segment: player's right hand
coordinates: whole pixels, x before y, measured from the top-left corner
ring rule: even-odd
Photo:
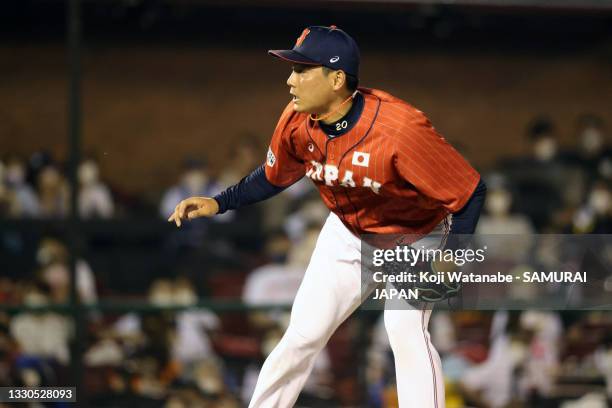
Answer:
[[[219,209],[218,203],[215,199],[207,197],[190,197],[180,202],[168,219],[168,222],[175,222],[176,226],[180,228],[181,224],[182,220],[190,219],[189,220],[201,217],[211,217],[218,213]]]

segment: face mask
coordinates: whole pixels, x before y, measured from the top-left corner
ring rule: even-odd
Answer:
[[[63,248],[61,244],[55,243],[53,241],[42,243],[37,251],[36,255],[36,259],[40,266],[45,266],[55,261],[61,262],[63,261],[67,261],[65,249]]]
[[[61,180],[59,172],[54,168],[48,167],[43,169],[39,175],[41,188],[46,189],[50,189],[59,187]]]
[[[48,249],[43,246],[37,252],[36,256],[37,262],[41,265],[46,265],[51,262],[52,258],[52,253]]]
[[[198,388],[203,392],[208,395],[216,395],[222,392],[222,388],[221,381],[213,374],[206,373],[198,375],[197,382]]]
[[[60,264],[56,264],[51,266],[47,267],[43,273],[44,278],[48,285],[55,288],[60,287],[66,287],[69,283],[69,274],[68,270],[64,265]]]
[[[490,214],[495,215],[501,215],[508,214],[510,208],[511,202],[509,198],[509,194],[502,192],[493,192],[485,201],[487,210]]]
[[[38,307],[43,306],[47,304],[47,300],[45,296],[39,293],[35,292],[31,292],[27,294],[26,294],[24,298],[24,304],[28,306],[34,307]]]
[[[86,186],[95,184],[98,180],[98,176],[99,174],[97,165],[91,162],[84,162],[79,168],[78,173],[78,177],[81,184]]]
[[[590,193],[588,202],[590,207],[599,215],[603,215],[608,213],[610,207],[611,201],[611,197],[609,191],[605,189],[596,189]]]
[[[600,131],[594,128],[587,128],[582,132],[581,139],[581,145],[583,150],[587,153],[592,154],[598,152],[601,148],[603,144],[603,140],[602,135]]]
[[[183,178],[183,183],[187,189],[191,192],[198,192],[202,190],[207,182],[207,178],[203,172],[197,171],[191,171],[186,174]]]
[[[41,378],[39,374],[35,369],[28,368],[21,370],[21,378],[25,386],[30,387],[35,387],[40,386],[41,382]]]
[[[174,292],[174,302],[179,305],[188,306],[196,303],[198,298],[192,290],[188,289],[180,289]]]
[[[589,209],[584,208],[577,211],[572,220],[574,230],[582,232],[586,232],[592,229],[594,223],[595,217],[593,211]]]
[[[158,306],[168,306],[173,304],[174,302],[173,296],[171,291],[164,289],[154,290],[150,297],[151,303]]]
[[[25,178],[23,168],[19,165],[10,165],[6,170],[6,180],[9,185],[13,186],[17,186],[23,184]]]
[[[543,161],[547,161],[554,157],[556,153],[557,149],[556,141],[551,138],[543,138],[536,143],[534,147],[534,153],[537,159]]]

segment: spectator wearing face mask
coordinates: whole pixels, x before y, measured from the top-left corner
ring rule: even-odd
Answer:
[[[40,278],[50,289],[50,299],[56,303],[61,303],[68,302],[69,298],[70,280],[68,250],[62,242],[53,238],[45,238],[40,242],[36,256],[37,262],[40,268]],[[94,273],[88,263],[82,259],[78,259],[76,263],[77,292],[81,301],[87,304],[95,303],[98,299]]]
[[[22,217],[37,217],[40,212],[40,208],[38,199],[32,187],[26,181],[26,164],[19,156],[10,156],[6,161],[4,176],[5,186],[14,196],[17,208],[15,216]]]
[[[598,116],[590,114],[584,114],[577,120],[576,131],[576,139],[577,145],[575,151],[569,155],[571,160],[583,170],[590,183],[601,178],[608,180],[612,180],[612,151],[608,144],[605,125],[602,119]]]
[[[509,181],[515,188],[518,199],[515,203],[516,210],[521,213],[526,214],[530,219],[537,231],[548,231],[555,214],[566,206],[566,201],[574,199],[574,183],[581,183],[568,168],[559,152],[558,137],[556,128],[553,122],[545,117],[538,117],[531,122],[526,130],[530,146],[530,153],[525,157],[506,161],[502,163],[499,170],[503,174],[507,176]]]
[[[160,215],[166,219],[170,213],[174,212],[175,208],[182,200],[192,196],[209,196],[219,193],[220,189],[217,183],[211,179],[206,163],[200,160],[188,159],[183,163],[183,169],[178,184],[171,187],[164,193],[159,209]],[[201,248],[207,230],[207,226],[210,221],[209,219],[201,218],[185,224],[183,230],[180,234],[172,234],[169,238],[170,247],[174,250],[178,249],[182,249],[192,250]]]
[[[5,179],[5,168],[4,163],[0,162],[0,218],[4,218],[15,217],[19,215],[19,210],[15,196],[15,195],[8,187],[4,181]]]
[[[181,200],[193,196],[210,196],[220,192],[220,187],[210,177],[206,163],[202,160],[188,159],[183,163],[183,170],[181,174],[179,183],[169,188],[163,196],[160,207],[160,214],[165,220],[169,214],[172,213]]]
[[[67,216],[70,208],[69,201],[70,190],[66,179],[57,167],[53,165],[47,165],[39,171],[37,178],[38,195],[40,203],[41,216],[47,218],[62,218]]]
[[[476,231],[477,235],[480,235],[483,241],[480,245],[487,245],[490,259],[505,260],[512,262],[519,262],[525,258],[533,242],[534,227],[528,217],[512,211],[513,198],[509,190],[502,185],[497,185],[492,181],[489,185],[487,198],[485,204],[486,213],[481,216]]]
[[[599,180],[594,183],[583,206],[578,209],[574,215],[571,227],[571,233],[608,234],[612,232],[612,220],[611,216],[612,202],[612,192],[609,183],[603,180]]]
[[[78,205],[79,213],[82,218],[109,218],[113,216],[114,212],[114,203],[109,188],[100,180],[98,163],[92,158],[84,160],[79,166],[78,171],[79,188]]]
[[[15,315],[10,324],[10,332],[17,342],[23,358],[32,357],[32,358],[49,359],[64,364],[69,363],[69,341],[72,334],[72,325],[70,319],[57,313],[40,311],[42,312],[26,312]],[[39,284],[29,286],[24,292],[24,304],[31,307],[48,305],[50,293],[45,285]]]
[[[188,309],[177,311],[175,318],[175,328],[169,345],[172,358],[183,366],[189,366],[203,359],[216,358],[209,335],[220,328],[221,323],[219,317],[211,311],[201,308]],[[198,295],[191,281],[182,276],[174,280],[168,279],[158,279],[153,282],[149,290],[148,299],[153,306],[167,307],[180,306],[184,307],[195,306],[199,300]],[[134,338],[142,335],[142,318],[135,313],[130,313],[121,317],[115,325],[115,331],[121,336]]]
[[[520,316],[520,325],[523,330],[531,333],[527,349],[527,357],[524,362],[522,373],[517,385],[520,394],[524,396],[535,395],[549,397],[553,391],[557,374],[559,370],[561,339],[563,331],[563,325],[559,312],[528,310],[522,312]]]
[[[520,214],[512,212],[513,197],[509,190],[502,186],[489,187],[489,191],[485,206],[486,214],[481,216],[479,224],[476,231],[481,234],[506,234],[527,235],[533,233],[533,228],[528,218]]]

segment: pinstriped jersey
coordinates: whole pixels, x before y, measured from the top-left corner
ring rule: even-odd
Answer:
[[[287,186],[306,176],[314,182],[326,206],[337,215],[354,234],[427,234],[450,213],[457,212],[466,204],[477,185],[480,177],[477,171],[436,131],[423,113],[407,103],[382,91],[360,87],[365,101],[362,113],[356,124],[347,132],[331,139],[307,114],[295,112],[291,102],[284,110],[274,132],[269,148],[265,167],[267,180],[276,186]]]

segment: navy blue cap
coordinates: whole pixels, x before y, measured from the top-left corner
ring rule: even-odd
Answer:
[[[321,26],[311,26],[305,29],[297,40],[292,50],[269,50],[268,53],[279,58],[290,62],[308,65],[322,65],[334,70],[342,70],[347,74],[358,78],[359,69],[360,53],[356,42],[344,31],[333,25],[329,27]]]

